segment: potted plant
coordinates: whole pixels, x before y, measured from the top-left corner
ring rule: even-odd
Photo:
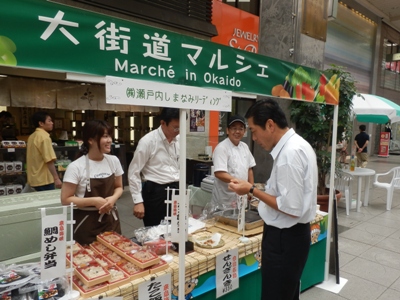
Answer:
[[[350,73],[346,71],[344,67],[332,65],[330,69],[325,70],[320,78],[320,82],[315,84],[319,89],[318,93],[314,102],[294,101],[290,104],[290,119],[295,124],[296,132],[309,142],[316,152],[318,171],[318,194],[323,195],[329,194],[326,188],[326,176],[330,173],[331,163],[331,153],[333,126],[333,117],[334,105],[325,104],[330,102],[331,95],[324,97],[321,93],[321,86],[329,83],[338,87],[339,104],[338,123],[337,132],[338,142],[345,137],[348,142],[352,131],[352,122],[351,118],[352,110],[352,98],[357,93],[354,79]],[[336,163],[337,167],[340,168],[340,164]],[[322,89],[323,92],[329,92]]]

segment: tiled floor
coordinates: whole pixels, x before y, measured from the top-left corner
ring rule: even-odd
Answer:
[[[395,191],[393,198],[393,205],[390,211],[386,211],[386,190],[373,188],[371,183],[369,206],[361,208],[360,213],[353,209],[347,217],[344,208],[338,208],[339,239],[339,253],[340,277],[347,279],[348,281],[338,294],[333,293],[316,287],[311,288],[301,294],[301,300],[339,300],[343,299],[354,300],[389,300],[400,299],[400,190]],[[127,186],[123,195],[118,202],[118,207],[122,223],[122,231],[125,236],[134,237],[134,230],[143,226],[143,223],[132,215],[133,205]],[[396,166],[400,166],[400,155],[391,155],[387,158],[375,156],[371,157],[367,167],[373,169],[378,173],[383,173]],[[356,197],[356,185],[354,181],[353,186],[353,198]]]

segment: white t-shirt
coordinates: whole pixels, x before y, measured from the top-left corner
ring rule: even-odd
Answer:
[[[256,165],[255,160],[248,147],[244,142],[240,142],[237,147],[231,142],[229,138],[227,138],[219,143],[216,147],[213,154],[213,158],[214,172],[221,171],[226,172],[237,179],[248,180],[248,170]],[[236,202],[237,197],[236,193],[228,189],[228,184],[217,178],[215,178],[212,194],[212,203],[219,205],[223,205],[227,208],[234,207]]]
[[[104,154],[104,157],[102,161],[94,161],[89,159],[89,164],[90,178],[106,178],[114,174],[116,177],[124,174],[121,164],[119,160],[116,156]],[[86,156],[84,155],[74,161],[68,166],[63,178],[63,182],[69,182],[77,185],[75,196],[80,197],[84,197],[86,189],[87,184],[86,177]]]
[[[259,203],[258,210],[260,215],[266,224],[279,228],[289,228],[299,223],[307,223],[315,219],[317,194],[318,172],[315,152],[307,141],[295,133],[291,128],[280,140],[270,153],[274,160],[271,175],[265,187],[265,192],[276,197],[278,207],[280,211],[270,207],[263,202]]]

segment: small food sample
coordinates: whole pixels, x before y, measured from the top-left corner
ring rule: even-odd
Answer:
[[[215,234],[213,235],[208,235],[197,237],[194,239],[197,246],[204,248],[209,248],[209,249],[222,247],[225,244],[220,234]]]
[[[80,292],[80,294],[81,298],[85,298],[93,296],[104,292],[108,290],[108,285],[106,282],[95,285],[94,285],[90,287],[84,284],[77,276],[73,276],[73,284],[74,288]]]
[[[76,267],[75,269],[75,273],[78,278],[87,286],[91,286],[107,281],[111,278],[111,275],[106,268],[103,268],[100,264],[96,262],[93,262],[84,267]]]

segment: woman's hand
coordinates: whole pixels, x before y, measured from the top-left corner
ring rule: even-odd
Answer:
[[[100,198],[106,202],[99,208],[99,213],[110,213],[113,208],[115,203],[113,199],[110,197],[108,197],[104,199],[102,198]]]

